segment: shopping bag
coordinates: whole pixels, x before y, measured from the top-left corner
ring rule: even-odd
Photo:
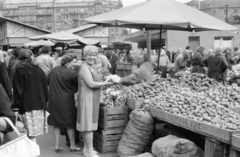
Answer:
[[[15,125],[19,132],[22,133],[26,133],[26,128],[25,130],[23,120],[19,113],[17,113],[16,116],[16,124]]]
[[[10,125],[13,129],[15,133],[16,132],[18,136],[17,138],[1,146],[0,147],[0,157],[36,157],[40,155],[40,151],[39,146],[28,138],[26,134],[21,136],[20,133],[10,120],[8,118],[4,118]]]

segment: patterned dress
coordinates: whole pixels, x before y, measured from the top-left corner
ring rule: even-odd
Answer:
[[[100,82],[102,77],[101,76],[96,69],[90,67],[86,67],[84,64],[79,71],[79,75],[78,77],[79,81],[78,90],[79,90],[77,115],[77,130],[80,131],[90,131],[97,130],[98,122],[99,111],[100,97],[101,88],[95,88],[93,89],[89,87],[88,86],[85,82],[80,74],[82,68],[88,68],[92,75],[93,81],[98,82]]]

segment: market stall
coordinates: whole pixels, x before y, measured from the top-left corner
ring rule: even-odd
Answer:
[[[194,74],[187,72],[180,72],[176,74],[175,78],[155,78],[154,80],[140,83],[128,87],[118,86],[117,88],[105,90],[105,94],[103,104],[109,104],[105,106],[114,106],[114,100],[116,100],[116,96],[121,96],[121,105],[125,101],[127,107],[135,112],[147,110],[153,119],[172,125],[174,130],[170,130],[180,135],[182,130],[193,132],[195,135],[203,137],[204,141],[203,149],[205,157],[216,157],[214,156],[223,157],[238,157],[240,148],[239,142],[240,128],[240,117],[239,113],[240,103],[240,97],[239,95],[240,89],[237,85],[225,86],[209,78],[203,74]],[[120,139],[119,147],[122,147],[121,140],[123,139]],[[128,125],[124,127],[129,128]]]
[[[144,106],[150,112],[151,116],[165,122],[167,122],[175,126],[186,129],[205,137],[205,156],[210,157],[217,153],[220,156],[226,156],[226,153],[231,156],[239,150],[236,146],[236,138],[238,138],[237,134],[239,134],[240,128],[239,114],[231,111],[232,110],[237,110],[240,101],[238,94],[240,90],[236,85],[226,87],[202,74],[192,74],[190,73],[186,74],[182,73],[177,79],[170,78],[164,79],[160,79],[150,82],[139,84],[131,87],[127,93],[127,102],[129,98],[135,100],[135,107],[140,108]],[[224,151],[219,152],[219,148]],[[218,149],[212,149],[217,147]]]

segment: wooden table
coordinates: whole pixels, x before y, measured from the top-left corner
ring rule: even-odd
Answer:
[[[223,129],[201,122],[178,115],[166,112],[161,110],[154,107],[146,106],[148,107],[145,107],[150,113],[152,117],[156,118],[159,120],[164,121],[179,127],[186,129],[204,136],[205,138],[205,157],[229,157],[230,155],[230,147],[232,140],[232,136],[236,134],[240,134],[240,131],[234,131]],[[234,157],[238,157],[236,156],[231,156]]]

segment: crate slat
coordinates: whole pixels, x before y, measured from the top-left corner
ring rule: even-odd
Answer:
[[[115,129],[112,131],[98,130],[95,132],[94,133],[94,139],[93,139],[95,146],[96,149],[102,153],[112,152],[116,152],[117,150],[118,145],[120,141],[122,134],[122,128],[118,128],[120,129]],[[117,131],[118,130],[120,131]],[[110,134],[111,133],[113,134]]]
[[[113,146],[103,147],[97,143],[95,141],[93,144],[95,148],[99,151],[104,154],[109,153],[116,153],[117,151],[118,146]]]
[[[125,127],[127,123],[128,119],[128,109],[125,105],[124,107],[105,108],[100,107],[99,118],[99,127],[103,129],[103,130],[107,130],[111,128]]]

